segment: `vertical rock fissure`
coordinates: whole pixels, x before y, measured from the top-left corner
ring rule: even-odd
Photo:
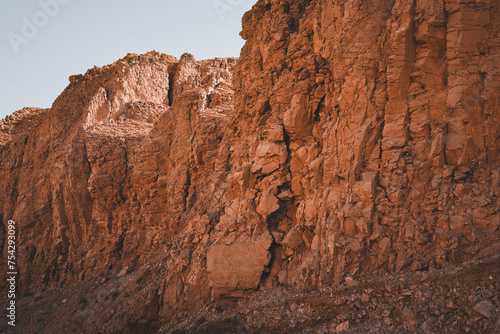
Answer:
[[[173,64],[171,69],[168,74],[168,79],[169,83],[168,94],[167,93],[168,99],[168,106],[173,106],[174,100],[174,94],[175,76],[179,67],[178,64]]]

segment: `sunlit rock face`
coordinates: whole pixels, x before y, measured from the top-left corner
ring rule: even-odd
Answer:
[[[439,267],[499,251],[499,117],[500,79],[498,23],[494,18],[499,9],[493,1],[468,3],[449,1],[438,3],[430,1],[318,1],[260,1],[244,18],[242,35],[247,41],[236,69],[235,91],[237,96],[231,130],[241,141],[233,146],[231,174],[238,175],[237,182],[229,183],[231,203],[251,197],[259,219],[275,237],[274,251],[276,255],[270,277],[285,285],[310,286],[342,282],[346,275],[361,276]]]
[[[340,284],[352,279],[447,266],[499,253],[499,199],[500,180],[499,143],[500,69],[499,4],[495,1],[469,2],[447,1],[285,1],[261,0],[244,16],[241,36],[247,40],[240,57],[197,61],[187,53],[179,59],[162,54],[129,55],[109,66],[92,68],[85,75],[71,76],[69,85],[50,109],[25,108],[0,122],[0,216],[5,227],[8,218],[17,221],[20,242],[18,246],[20,290],[27,294],[58,288],[70,288],[78,295],[85,284],[96,281],[95,298],[70,319],[86,329],[103,322],[116,332],[155,328],[172,319],[183,318],[220,299],[245,297],[267,284],[310,290]]]

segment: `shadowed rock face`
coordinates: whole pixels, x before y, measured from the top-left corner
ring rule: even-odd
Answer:
[[[186,53],[180,60],[162,54],[130,55],[111,65],[75,77],[49,110],[25,108],[0,122],[0,219],[17,221],[19,237],[18,251],[21,293],[31,293],[62,287],[80,291],[87,282],[97,282],[91,299],[76,305],[77,311],[61,308],[55,310],[81,328],[92,328],[98,323],[106,324],[111,332],[148,330],[174,318],[185,317],[218,298],[241,298],[265,283],[312,289],[343,283],[346,277],[367,277],[393,272],[425,270],[498,253],[500,246],[498,190],[500,186],[499,138],[500,72],[499,2],[419,1],[262,1],[244,16],[242,36],[247,40],[239,61],[229,58],[198,61]],[[39,320],[26,320],[29,329],[41,329]]]

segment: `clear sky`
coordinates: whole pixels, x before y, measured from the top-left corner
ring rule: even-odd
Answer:
[[[95,65],[102,66],[112,63],[130,53],[144,53],[153,50],[179,57],[185,52],[191,52],[198,60],[219,57],[238,56],[244,43],[240,36],[242,15],[254,5],[257,0],[0,0],[0,119],[24,107],[50,107],[55,99],[69,83],[68,79],[70,75],[83,73]]]

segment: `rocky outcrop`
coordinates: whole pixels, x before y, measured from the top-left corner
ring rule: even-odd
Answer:
[[[70,77],[71,83],[49,110],[24,109],[2,121],[1,169],[2,185],[1,219],[15,219],[19,234],[19,251],[20,291],[28,293],[136,271],[150,262],[152,258],[170,251],[170,242],[194,219],[205,225],[199,231],[208,234],[222,209],[226,175],[225,152],[219,149],[226,123],[233,108],[232,69],[236,61],[232,59],[197,61],[187,53],[179,60],[156,52],[140,56],[130,55],[112,65],[89,70],[85,75]],[[189,265],[190,252],[187,248],[182,254]],[[172,267],[172,278],[180,273]],[[201,287],[197,280],[202,278],[194,278],[193,284]],[[209,240],[199,240],[204,246]]]
[[[275,238],[273,265],[270,273],[279,283],[296,286],[320,285],[341,282],[347,276],[363,276],[403,270],[424,270],[499,252],[498,188],[499,184],[499,115],[497,111],[500,96],[498,55],[500,40],[495,34],[500,25],[494,18],[499,9],[496,2],[360,1],[319,1],[260,1],[244,18],[242,35],[247,41],[237,68],[235,87],[238,98],[230,129],[234,136],[245,139],[235,145],[231,163],[232,176],[249,170],[244,188],[229,182],[228,204],[247,199],[250,192],[261,225],[266,224]]]
[[[425,271],[500,253],[499,208],[500,170],[499,145],[500,66],[498,61],[500,44],[497,2],[419,1],[286,1],[260,0],[244,18],[242,35],[247,41],[240,58],[197,61],[187,54],[179,60],[162,54],[130,55],[114,64],[69,78],[71,83],[49,110],[25,109],[2,120],[0,138],[0,214],[3,221],[13,219],[18,223],[20,290],[27,294],[62,287],[66,289],[96,282],[96,300],[81,302],[66,321],[80,328],[91,328],[97,323],[105,323],[111,332],[151,330],[172,319],[186,317],[209,303],[244,297],[262,285],[279,285],[308,290],[351,282],[355,279],[394,272]],[[33,321],[31,329],[39,328],[40,320]]]

